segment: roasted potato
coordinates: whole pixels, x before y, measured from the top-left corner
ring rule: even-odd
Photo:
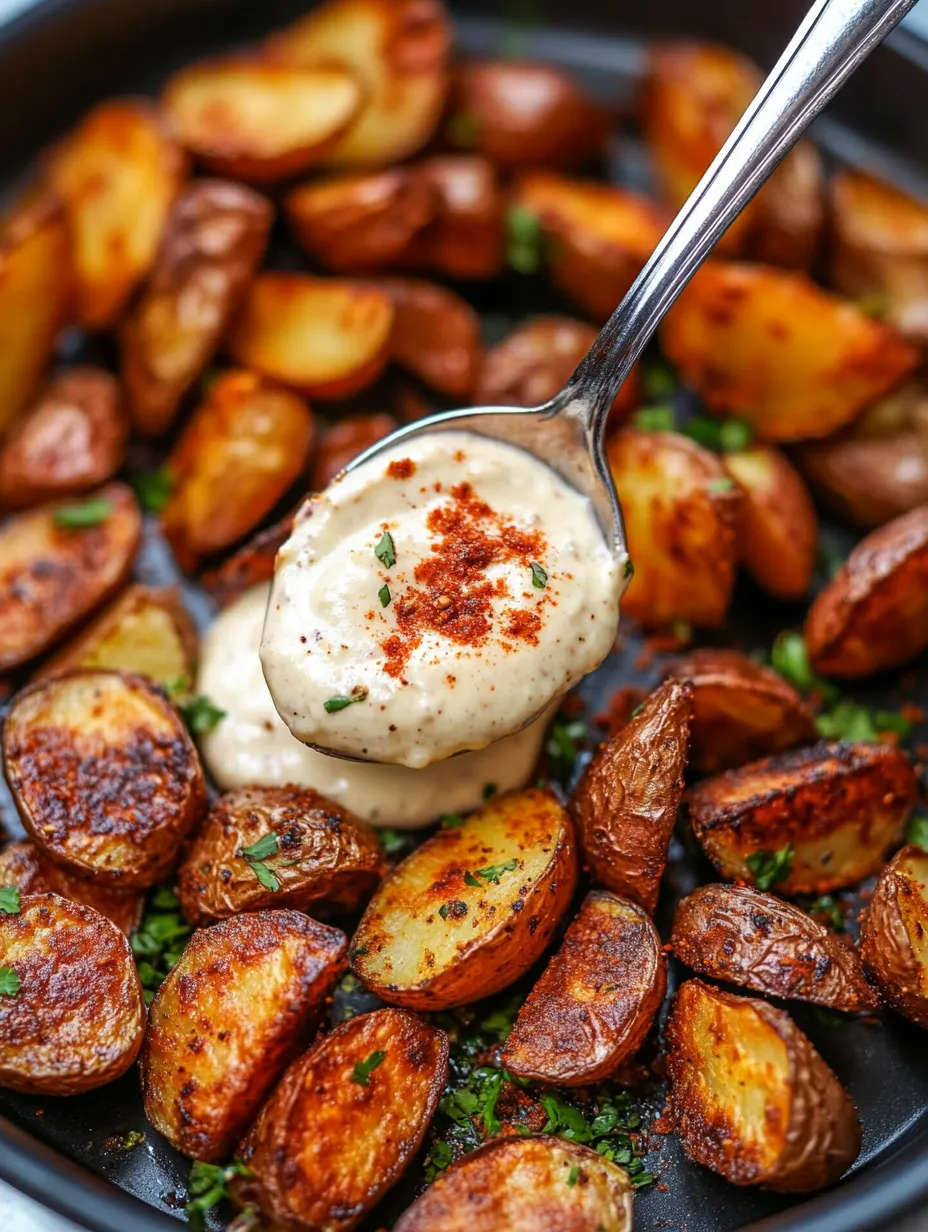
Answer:
[[[677,906],[670,942],[675,957],[700,974],[770,996],[805,1001],[848,1012],[874,1012],[883,1003],[877,988],[866,979],[858,956],[845,939],[833,933],[797,907],[748,886],[716,884],[699,887]]]
[[[227,181],[205,179],[192,182],[177,198],[169,215],[150,278],[141,297],[120,328],[121,368],[133,424],[146,435],[159,435],[172,425],[182,398],[211,359],[248,286],[265,251],[273,213],[269,201],[245,186]]]
[[[159,987],[151,1004],[140,1067],[146,1118],[183,1155],[214,1162],[229,1156],[269,1091],[319,1022],[327,995],[344,967],[347,940],[341,931],[320,924],[298,911],[276,910],[242,914],[194,932],[180,960]]]
[[[928,505],[924,505],[874,531],[856,545],[839,572],[815,599],[806,619],[805,638],[811,663],[817,672],[843,678],[857,678],[907,662],[928,647]]]
[[[550,791],[530,789],[493,798],[461,827],[439,831],[401,862],[376,890],[352,940],[352,967],[368,989],[386,1001],[418,1009],[438,1010],[480,999],[512,983],[542,955],[559,920],[569,906],[577,878],[577,859],[571,820]]]
[[[3,728],[2,742],[5,772],[25,829],[47,857],[77,875],[122,888],[142,888],[154,885],[170,871],[177,859],[181,843],[205,811],[206,800],[203,773],[198,755],[180,716],[163,692],[145,677],[86,668],[28,686],[14,698]]]
[[[666,987],[666,961],[659,936],[650,918],[640,907],[604,891],[590,891],[559,948],[520,1009],[501,1056],[503,1067],[517,1077],[560,1086],[586,1085],[607,1079],[641,1046],[662,1003]]]
[[[144,899],[141,892],[120,890],[72,875],[43,855],[35,844],[27,840],[10,843],[0,851],[0,887],[17,886],[23,894],[33,895],[50,893],[94,909],[110,920],[128,937],[140,923]]]
[[[710,774],[815,740],[814,715],[796,690],[779,674],[732,649],[703,648],[695,650],[672,666],[672,674],[692,685],[692,708],[689,767],[699,773]]]
[[[673,1115],[687,1156],[738,1185],[759,1185],[781,1192],[809,1192],[833,1183],[858,1156],[862,1137],[855,1107],[835,1076],[806,1037],[785,1012],[759,999],[732,995],[692,979],[678,989],[667,1031],[667,1058]]]
[[[229,352],[237,362],[308,395],[329,398],[343,398],[376,380],[388,360],[395,310],[391,298],[379,288],[291,273],[270,272],[259,275],[252,285],[229,343]]]
[[[160,114],[148,100],[116,99],[99,104],[46,156],[46,183],[63,200],[72,240],[77,283],[77,305],[80,324],[95,331],[112,325],[153,262],[168,214],[187,172],[186,159],[170,135]]]
[[[178,870],[178,892],[184,915],[197,926],[241,912],[273,907],[286,907],[315,912],[320,908],[358,909],[387,870],[378,834],[343,808],[315,792],[290,786],[248,788],[226,794],[215,803]],[[264,872],[260,881],[254,859],[243,854],[258,845],[270,853],[261,860]]]
[[[206,590],[220,607],[226,607],[245,591],[261,583],[272,581],[277,552],[290,534],[293,518],[288,515],[268,528],[257,533],[220,565],[202,575],[200,580]]]
[[[725,472],[721,458],[688,438],[672,432],[647,432],[629,426],[614,433],[607,445],[608,462],[622,503],[630,554],[636,571],[623,600],[623,611],[649,627],[667,627],[678,620],[712,628],[723,624],[734,588],[738,550],[738,522],[743,498],[739,489]]]
[[[501,271],[504,259],[504,199],[494,167],[483,157],[465,155],[440,155],[425,160],[417,165],[417,172],[437,191],[439,202],[435,218],[411,241],[406,259],[410,266],[457,279],[480,279],[493,277]]]
[[[325,487],[359,454],[392,432],[399,426],[393,417],[384,413],[354,416],[326,427],[316,453],[312,469],[311,489],[317,491]]]
[[[119,386],[111,375],[100,368],[85,366],[66,370],[54,377],[13,426],[0,452],[0,508],[19,509],[57,498],[78,495],[110,479],[124,461],[128,426],[123,409]]]
[[[753,882],[763,871],[765,857],[791,849],[773,884],[784,894],[821,893],[856,884],[878,869],[887,852],[899,842],[918,794],[918,782],[907,756],[898,749],[882,745],[821,743],[810,748],[779,754],[702,781],[688,792],[690,824],[708,857],[725,877]]]
[[[558,1137],[530,1137],[526,1138],[497,1138],[458,1160],[437,1178],[394,1225],[395,1232],[516,1232],[562,1232],[631,1232],[633,1192],[627,1172],[587,1147]]]
[[[762,440],[790,442],[827,436],[850,422],[869,404],[898,385],[918,365],[918,352],[897,334],[856,307],[818,288],[805,276],[768,267],[712,261],[701,268],[667,314],[660,330],[663,349],[686,383],[694,388],[712,411],[741,415],[752,423]]]
[[[95,909],[51,893],[22,895],[18,913],[0,912],[0,966],[12,969],[19,982],[17,992],[0,995],[0,1086],[38,1095],[73,1095],[99,1087],[120,1077],[133,1063],[142,1043],[145,1019],[142,991],[129,943],[117,926]]]
[[[873,973],[888,1001],[897,1011],[921,1026],[928,1029],[928,854],[921,847],[910,845],[902,849],[882,871],[861,925],[861,955],[868,970]]]
[[[9,519],[0,529],[0,671],[25,664],[57,642],[64,634],[118,590],[128,576],[141,531],[141,517],[133,495],[123,484],[112,484],[98,490],[85,505],[51,504]]]
[[[403,1010],[389,1008],[350,1018],[321,1039],[288,1070],[242,1144],[239,1153],[251,1176],[234,1179],[233,1196],[240,1206],[256,1206],[275,1228],[324,1228],[332,1232],[350,1232],[400,1176],[416,1154],[435,1111],[447,1077],[449,1044],[445,1033]]]
[[[585,859],[595,880],[617,894],[626,897],[653,914],[683,790],[683,773],[687,763],[693,696],[692,686],[686,681],[666,680],[643,703],[638,714],[598,749],[580,779],[569,806]]]
[[[182,433],[166,465],[174,487],[162,515],[163,530],[182,566],[229,547],[247,535],[274,507],[304,470],[314,434],[314,416],[302,398],[293,392],[279,388],[250,371],[228,371],[211,383],[205,398]]]
[[[813,501],[802,478],[782,452],[770,446],[758,445],[746,450],[726,453],[723,458],[724,468],[737,483],[743,495],[739,517],[739,551],[741,561],[760,587],[776,598],[786,601],[799,601],[809,593],[815,569],[818,532],[818,520]]]
[[[765,264],[806,271],[816,263],[823,238],[826,213],[826,178],[822,155],[810,141],[800,141],[774,172],[755,198],[753,224],[747,239],[747,254],[753,260]]]
[[[467,399],[472,395],[483,356],[483,346],[480,319],[467,302],[455,293],[434,283],[412,278],[381,279],[376,285],[388,295],[394,304],[395,318],[390,344],[391,358],[422,380],[425,385],[452,398]]]

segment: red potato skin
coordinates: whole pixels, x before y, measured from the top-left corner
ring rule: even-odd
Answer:
[[[408,278],[389,278],[377,283],[393,300],[396,312],[391,340],[391,355],[393,360],[417,376],[429,387],[452,398],[465,399],[471,397],[483,357],[482,329],[479,317],[466,301],[448,289],[424,280]]]
[[[290,535],[293,517],[289,515],[267,528],[258,532],[221,564],[203,573],[200,580],[205,589],[220,608],[224,608],[253,586],[272,580],[277,552]]]
[[[488,160],[474,155],[437,155],[417,164],[418,171],[440,196],[436,216],[411,241],[404,261],[411,267],[455,279],[485,279],[499,275],[504,263],[504,195],[493,166]]]
[[[928,998],[925,972],[913,949],[911,932],[922,937],[928,929],[928,912],[912,876],[921,868],[916,879],[923,885],[928,873],[928,857],[922,848],[909,844],[899,852],[881,873],[861,925],[860,946],[864,964],[877,980],[888,1002],[896,1011],[923,1028],[928,1029]],[[903,912],[904,907],[909,918],[908,928]],[[908,876],[904,871],[905,867],[911,870]]]
[[[336,423],[326,428],[316,452],[311,474],[311,491],[321,491],[358,455],[394,431],[399,425],[392,415],[381,412],[372,414],[354,416]]]
[[[141,920],[145,896],[141,892],[125,891],[74,876],[45,857],[34,843],[28,840],[8,844],[0,853],[0,886],[18,886],[22,894],[30,895],[52,893],[76,903],[92,908],[110,920],[127,936],[131,936]]]

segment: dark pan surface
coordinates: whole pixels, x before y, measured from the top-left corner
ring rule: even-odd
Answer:
[[[722,1232],[748,1225],[808,1232],[851,1232],[874,1227],[911,1205],[928,1205],[928,1053],[923,1032],[891,1016],[878,1027],[854,1020],[832,1027],[800,1013],[800,1023],[852,1094],[864,1125],[864,1147],[851,1181],[806,1203],[754,1190],[740,1190],[684,1160],[676,1139],[656,1137],[648,1168],[661,1173],[661,1182],[636,1198],[636,1228],[667,1228],[690,1232]],[[152,92],[171,68],[201,53],[247,40],[307,7],[296,0],[51,0],[0,36],[0,181],[9,190],[41,147],[98,97],[121,92]],[[189,1165],[146,1125],[134,1071],[113,1085],[69,1100],[39,1099],[0,1091],[0,1175],[88,1227],[114,1232],[154,1232],[181,1216]],[[640,58],[640,36],[691,34],[725,40],[770,63],[806,5],[782,2],[764,16],[736,0],[698,7],[681,0],[651,0],[646,11],[602,18],[613,6],[578,0],[570,6],[571,33],[473,15],[474,6],[459,5],[459,43],[465,50],[513,50],[565,63],[593,88],[613,98],[629,95]],[[849,87],[816,133],[829,152],[911,183],[928,178],[916,168],[928,166],[928,136],[922,123],[928,91],[920,44],[898,35],[893,48],[880,51]],[[523,278],[469,288],[466,293],[483,314],[490,342],[522,314],[561,308],[541,282]],[[746,649],[767,649],[778,630],[796,623],[802,612],[778,605],[744,583],[736,599],[729,632]],[[661,671],[657,661],[645,672],[635,668],[641,645],[629,635],[626,644],[583,688],[589,717],[601,711],[618,685],[653,681]],[[661,899],[660,924],[665,935],[675,901],[712,872],[676,843]],[[151,525],[136,573],[140,580],[159,584],[179,580],[169,554]],[[632,143],[617,138],[611,171],[641,186],[642,161]],[[851,695],[863,702],[893,708],[902,700],[898,681],[889,677]],[[280,233],[271,248],[270,265],[286,266],[304,263]],[[922,664],[913,687],[909,672],[905,697],[928,701],[928,665]],[[0,781],[0,816],[11,835],[21,833],[12,804]],[[67,357],[111,358],[78,338],[68,340]],[[843,554],[853,540],[845,530],[830,525],[825,532],[827,545]],[[184,582],[191,609],[204,624],[210,607],[195,588]],[[128,1152],[113,1146],[129,1130],[145,1130],[145,1143]],[[664,1094],[659,1085],[644,1099],[644,1120],[660,1111]],[[148,1208],[95,1179],[92,1173],[112,1181]],[[391,1213],[385,1208],[369,1227],[382,1227]],[[213,1213],[206,1226],[219,1230],[226,1220]],[[607,34],[621,22],[631,35]],[[924,727],[913,740],[928,741]]]

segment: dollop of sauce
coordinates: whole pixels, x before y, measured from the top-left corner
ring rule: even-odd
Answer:
[[[266,680],[280,716],[299,740],[365,760],[421,768],[465,750],[480,749],[517,731],[601,662],[614,643],[622,585],[619,568],[588,501],[536,458],[510,444],[468,433],[447,431],[412,439],[339,479],[305,503],[279,556],[260,649]]]
[[[521,788],[532,779],[549,714],[519,732],[480,751],[468,753],[421,770],[348,761],[319,754],[297,741],[277,714],[262,673],[258,652],[270,586],[261,584],[245,592],[217,617],[202,641],[198,688],[227,714],[200,743],[204,760],[217,785],[224,791],[251,785],[282,786],[289,784],[314,789],[374,825],[396,828],[424,828],[444,814],[468,812],[482,805],[484,789],[492,783],[500,792]]]

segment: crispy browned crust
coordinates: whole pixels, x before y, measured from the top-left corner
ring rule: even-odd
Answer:
[[[160,986],[151,1005],[140,1065],[146,1116],[160,1133],[184,1155],[211,1162],[228,1156],[278,1078],[318,1024],[327,995],[344,968],[348,941],[341,931],[320,924],[298,911],[278,910],[243,914],[193,933],[180,960]]]
[[[586,1085],[610,1077],[643,1043],[666,991],[666,961],[657,930],[642,908],[604,891],[590,891],[563,941],[521,1008],[501,1056],[504,1067],[518,1077],[564,1086]]]
[[[0,965],[11,967],[21,979],[17,995],[0,997],[0,1085],[32,1094],[69,1095],[91,1090],[114,1080],[130,1068],[142,1044],[145,1016],[142,992],[129,942],[116,925],[93,908],[48,893],[23,895],[18,914],[0,913]]]
[[[275,1229],[324,1228],[336,1232],[349,1232],[399,1178],[420,1147],[446,1081],[449,1049],[446,1035],[407,1011],[389,1008],[351,1018],[320,1039],[284,1076],[239,1150],[252,1176],[234,1181],[234,1198],[240,1206],[257,1205]],[[355,1067],[369,1062],[375,1053],[383,1053],[383,1060],[369,1071],[366,1083],[354,1080]]]
[[[666,1033],[668,1070],[671,1081],[671,1101],[676,1127],[687,1156],[738,1185],[758,1185],[781,1192],[810,1192],[833,1183],[859,1155],[861,1136],[856,1109],[832,1071],[786,1013],[759,999],[739,997],[708,986],[698,979],[685,982],[676,995]],[[759,1034],[767,1030],[784,1044],[788,1060],[788,1118],[784,1124],[775,1105],[768,1105],[764,1147],[775,1155],[767,1162],[753,1143],[740,1139],[737,1122],[706,1104],[707,1060],[728,1043],[734,1044],[735,1064],[745,1065],[745,1085],[759,1081],[758,1061],[746,1042],[726,1020],[728,1010],[748,1005],[756,1016]],[[765,1083],[780,1085],[781,1077],[766,1068]],[[705,1031],[699,1030],[698,1013],[712,1015]]]
[[[399,425],[392,415],[379,412],[371,414],[352,416],[326,427],[313,461],[310,488],[315,491],[323,489],[359,454],[395,430]]]
[[[716,885],[701,886],[680,902],[676,910],[670,942],[675,956],[689,967],[707,976],[772,996],[807,1001],[848,1012],[875,1012],[883,1003],[877,988],[866,979],[858,955],[843,937],[839,937],[797,907],[746,885]]]
[[[576,789],[570,805],[584,856],[594,879],[608,889],[641,905],[650,914],[654,909],[683,790],[683,774],[688,758],[693,692],[690,683],[671,679],[663,683],[646,699],[639,714],[601,746],[586,769]]]
[[[506,201],[494,167],[488,160],[476,155],[438,155],[424,160],[416,165],[418,170],[439,194],[439,204],[435,218],[413,239],[406,258],[411,266],[453,278],[478,279],[493,277],[499,273],[504,263],[504,220]]]
[[[291,787],[250,787],[225,794],[215,803],[178,870],[178,891],[184,915],[197,926],[244,911],[288,907],[317,913],[320,908],[355,910],[363,904],[388,868],[377,833],[344,808],[313,791]],[[277,892],[264,888],[241,852],[272,832],[278,836],[279,860],[271,858],[268,866],[280,884]]]
[[[23,894],[31,895],[53,893],[61,897],[92,908],[109,919],[127,936],[131,935],[141,920],[144,896],[140,891],[121,890],[90,880],[73,876],[44,856],[32,841],[24,840],[10,843],[0,851],[0,886],[17,886]]]
[[[447,288],[421,279],[393,277],[379,280],[376,284],[384,289],[392,299],[396,312],[391,342],[392,358],[419,378],[429,387],[452,398],[469,398],[472,394],[483,357],[482,327],[478,315],[463,298]]]
[[[928,855],[919,847],[910,845],[899,851],[881,874],[861,925],[861,955],[866,966],[878,981],[888,1002],[901,1014],[928,1030],[928,978],[924,958],[917,953],[913,941],[923,947],[928,930],[928,909],[924,888],[928,880]]]
[[[701,782],[688,793],[689,813],[693,831],[709,858],[726,878],[754,881],[746,860],[753,852],[774,852],[792,844],[795,853],[790,874],[776,885],[779,893],[820,893],[855,884],[878,869],[887,852],[898,843],[918,795],[918,781],[906,754],[892,746],[823,743],[761,760]]]

